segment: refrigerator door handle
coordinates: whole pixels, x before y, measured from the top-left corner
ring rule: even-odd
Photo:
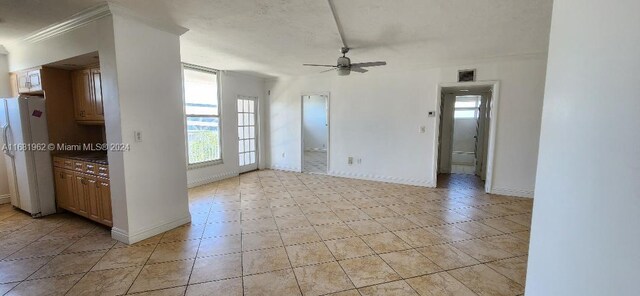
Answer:
[[[12,158],[14,158],[14,154],[10,152],[11,150],[11,148],[8,142],[8,135],[7,133],[9,129],[9,125],[7,123],[2,129],[4,145],[5,146],[4,153],[8,156]]]

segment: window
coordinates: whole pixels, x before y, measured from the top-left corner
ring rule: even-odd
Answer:
[[[213,163],[221,160],[220,116],[217,71],[190,65],[184,65],[183,69],[184,85],[185,118],[186,124],[188,163],[190,165]]]
[[[478,117],[479,113],[480,102],[481,96],[456,96],[456,99],[454,107],[455,109],[454,114],[454,118],[460,118],[473,119]]]

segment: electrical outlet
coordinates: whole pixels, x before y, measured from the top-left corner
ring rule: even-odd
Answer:
[[[419,128],[419,132],[422,133],[426,133],[426,126],[420,126]]]
[[[348,157],[348,161],[347,161],[349,165],[352,165],[353,163],[353,157]]]
[[[362,163],[362,159],[360,158],[357,159],[357,164],[361,164]]]
[[[282,158],[285,158],[285,152],[282,153]]]
[[[142,142],[142,138],[141,131],[134,131],[134,141],[137,142]]]

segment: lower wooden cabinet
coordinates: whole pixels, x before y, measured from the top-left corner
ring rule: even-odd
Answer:
[[[74,199],[74,185],[75,179],[74,172],[70,170],[55,167],[54,170],[55,180],[56,196],[58,207],[75,211],[77,210],[77,204]]]
[[[110,226],[113,224],[112,217],[110,182],[108,179],[98,178],[97,186],[98,190],[97,190],[99,198],[100,211],[101,215],[102,223]]]
[[[76,171],[59,167],[54,167],[56,194],[56,198],[58,207],[72,212],[88,218],[99,223],[109,226],[113,225],[112,218],[111,201],[110,184],[108,179],[100,176],[88,174],[81,171]]]

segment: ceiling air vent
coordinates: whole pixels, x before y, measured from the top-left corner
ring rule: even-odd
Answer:
[[[458,82],[466,82],[475,81],[475,79],[476,69],[467,69],[463,70],[459,70],[458,73]]]

